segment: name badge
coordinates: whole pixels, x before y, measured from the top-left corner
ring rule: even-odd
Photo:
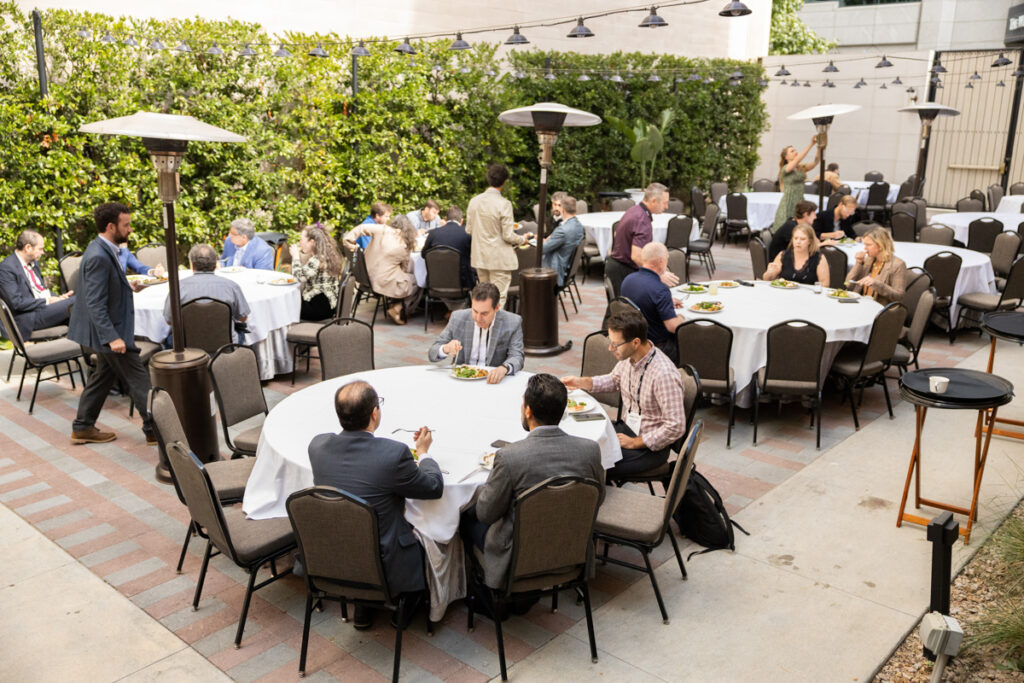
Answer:
[[[626,424],[635,436],[639,436],[641,421],[641,415],[637,412],[628,412],[626,419]]]

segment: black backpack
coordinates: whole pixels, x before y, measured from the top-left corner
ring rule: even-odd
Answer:
[[[700,554],[720,549],[735,550],[733,525],[745,534],[750,535],[739,524],[731,520],[725,508],[720,495],[707,479],[694,468],[691,472],[683,497],[673,515],[681,534],[698,544],[704,546],[706,550],[690,552],[687,561],[695,554]]]

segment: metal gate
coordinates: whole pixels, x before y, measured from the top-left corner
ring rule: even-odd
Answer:
[[[1021,94],[1024,78],[1011,76],[1014,70],[1024,67],[1024,50],[1002,51],[1012,64],[1001,67],[992,67],[1000,51],[937,51],[935,57],[947,71],[938,75],[943,87],[930,86],[933,101],[961,110],[961,116],[938,119],[929,144],[924,193],[930,205],[952,208],[958,199],[968,196],[973,188],[985,192],[991,184],[1001,185],[1005,190],[1012,183],[1024,180],[1024,106]]]

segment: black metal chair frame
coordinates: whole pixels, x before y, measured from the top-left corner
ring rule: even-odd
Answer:
[[[374,336],[373,326],[353,317],[339,317],[326,322],[321,328],[317,335],[318,339],[317,346],[320,347],[320,336],[326,328],[335,325],[345,325],[355,323],[369,328],[371,357],[371,369],[375,369]],[[326,371],[323,365],[323,360],[321,357],[321,380],[326,381]]]
[[[816,369],[816,379],[817,389],[814,394],[776,394],[762,391],[757,375],[754,376],[753,428],[753,444],[757,446],[757,436],[759,421],[759,407],[762,397],[778,400],[780,404],[795,400],[808,400],[813,404],[809,407],[811,415],[811,426],[817,426],[816,441],[816,448],[820,449],[821,425],[821,405],[822,401],[821,380],[821,361],[827,339],[827,334],[823,328],[806,320],[792,319],[775,324],[770,327],[767,333],[766,339],[770,340],[772,331],[777,328],[788,326],[794,323],[799,323],[820,331],[823,340],[816,358],[805,358],[805,362],[809,363],[813,362]],[[770,353],[766,364],[765,381],[770,380]]]
[[[374,325],[378,313],[385,297],[374,290],[366,268],[364,250],[360,247],[355,250],[351,267],[353,276],[355,277],[356,287],[355,295],[353,299],[351,315],[355,317],[360,303],[371,298],[375,300],[375,306],[370,326]]]
[[[310,361],[315,358],[319,360],[319,356],[313,354],[313,345],[292,341],[292,353],[293,369],[291,375],[291,386],[295,384],[296,369],[298,360],[304,358],[306,362],[306,373],[308,374],[310,370]],[[345,292],[350,276],[347,271],[339,278],[338,301],[335,310],[334,318],[344,317]],[[322,321],[306,321],[309,322],[322,322],[323,325],[329,323],[330,319]],[[352,306],[352,300],[348,301],[350,309]]]
[[[731,432],[735,422],[736,382],[728,382],[728,372],[725,379],[729,390],[724,393],[710,391],[698,381],[698,385],[700,392],[708,397],[711,402],[713,397],[723,397],[729,403],[729,419],[727,427],[727,448],[731,448]],[[734,335],[730,328],[716,321],[703,318],[688,320],[677,327],[676,332],[678,348],[680,349],[680,359],[682,359],[683,344],[678,341],[682,330],[685,334],[685,326],[699,324],[712,324],[728,332],[728,340],[723,349],[717,347],[714,351],[723,353],[726,359],[726,367],[730,368],[731,350]],[[680,367],[689,367],[693,376],[698,377],[697,372],[691,364],[681,364]],[[687,424],[692,424],[692,416],[687,415]]]
[[[886,380],[886,373],[892,365],[892,358],[882,361],[882,367],[878,373],[871,375],[862,375],[867,351],[876,335],[878,323],[884,313],[895,307],[904,307],[898,302],[892,302],[884,307],[876,316],[867,343],[863,345],[864,354],[861,359],[861,365],[856,376],[848,377],[841,375],[835,375],[843,394],[843,400],[849,400],[855,427],[855,430],[859,429],[859,420],[856,407],[858,403],[862,403],[864,389],[877,384],[881,384],[890,420],[894,417]],[[860,390],[860,399],[855,401],[854,390]]]
[[[445,302],[445,298],[431,296],[431,274],[429,253],[451,253],[461,259],[461,254],[455,248],[445,245],[439,245],[433,247],[422,255],[427,265],[426,272],[426,285],[423,289],[424,299],[423,298],[424,314],[424,331],[426,331],[428,323],[430,320],[430,305],[432,302],[439,303]],[[470,288],[462,286],[461,289],[461,299],[468,299]],[[342,314],[338,313],[339,318]],[[461,269],[459,272],[461,278]]]
[[[726,217],[724,221],[723,246],[728,244],[730,236],[735,235],[743,235],[745,230],[748,234],[752,232],[747,215],[747,198],[744,194],[732,192],[726,195],[725,198],[727,208]],[[736,211],[728,211],[730,205],[735,208],[742,207],[742,217],[738,216]]]
[[[952,295],[955,290],[955,283],[959,276],[959,273],[962,267],[962,258],[954,252],[947,250],[943,250],[929,256],[924,263],[924,269],[932,279],[933,286],[935,282],[935,277],[927,269],[927,264],[938,257],[947,258],[954,258],[958,262],[957,273],[953,280],[953,284],[948,297],[940,294],[941,298],[948,299],[943,307],[939,305],[939,298],[937,298],[933,309],[934,313],[945,319],[947,322],[948,335],[950,344],[954,343],[956,334],[955,325],[952,320],[951,316],[952,302]]]

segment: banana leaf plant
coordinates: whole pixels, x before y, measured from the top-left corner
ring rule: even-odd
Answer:
[[[639,118],[631,126],[627,121],[608,115],[604,118],[625,136],[631,149],[630,153],[631,159],[640,165],[640,187],[645,189],[654,175],[654,170],[658,155],[664,147],[666,132],[675,118],[674,109],[667,108],[661,112],[659,119],[660,125],[646,122]]]

